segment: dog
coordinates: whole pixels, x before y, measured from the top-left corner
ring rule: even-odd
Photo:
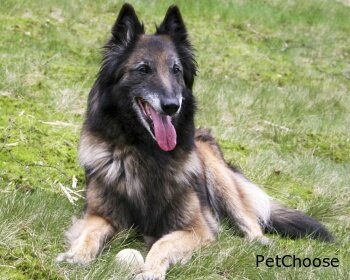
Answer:
[[[219,146],[208,130],[195,128],[194,119],[196,104],[192,89],[197,70],[193,47],[189,40],[184,22],[177,6],[170,6],[164,19],[153,35],[147,35],[131,4],[124,4],[112,29],[112,36],[106,44],[102,65],[88,98],[88,106],[80,140],[79,159],[86,173],[86,204],[82,219],[75,220],[65,235],[69,250],[59,255],[58,260],[81,264],[86,264],[94,260],[107,240],[123,229],[134,228],[148,240],[151,246],[141,271],[135,279],[165,279],[167,269],[173,264],[189,260],[194,250],[215,240],[218,234],[220,218],[226,218],[239,229],[248,241],[257,241],[268,245],[270,241],[263,233],[274,232],[294,238],[307,237],[330,241],[334,238],[322,224],[300,212],[281,205],[250,181],[236,168],[225,161]]]

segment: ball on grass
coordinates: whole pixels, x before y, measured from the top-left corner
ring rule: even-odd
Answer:
[[[129,268],[132,272],[136,274],[141,272],[144,265],[144,260],[140,252],[134,249],[124,249],[119,252],[116,256],[116,261],[120,264]]]

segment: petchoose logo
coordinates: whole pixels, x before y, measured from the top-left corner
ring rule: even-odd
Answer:
[[[328,257],[322,258],[300,258],[293,255],[285,255],[281,256],[277,255],[274,257],[266,257],[262,255],[256,255],[256,267],[266,266],[269,267],[290,267],[294,268],[309,267],[339,267],[340,263],[338,258],[334,257],[332,258]]]

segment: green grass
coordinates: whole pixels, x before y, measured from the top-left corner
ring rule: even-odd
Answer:
[[[200,104],[196,120],[198,126],[211,127],[222,146],[227,160],[239,166],[249,178],[260,185],[271,195],[288,205],[304,211],[325,223],[338,239],[336,245],[307,240],[294,241],[273,236],[274,243],[269,249],[253,244],[247,245],[234,231],[223,225],[218,242],[197,252],[189,265],[172,267],[167,279],[349,279],[350,275],[350,172],[350,35],[350,8],[347,1],[283,1],[279,0],[257,1],[184,1],[174,1],[179,4],[196,50],[200,72],[195,84],[195,93]],[[79,215],[83,204],[82,199],[73,207],[60,190],[59,184],[70,186],[74,175],[78,180],[78,189],[84,188],[84,175],[77,161],[77,145],[88,93],[99,67],[101,49],[122,3],[117,1],[68,1],[62,0],[38,1],[13,1],[3,0],[0,8],[0,279],[128,279],[128,272],[114,264],[114,257],[119,250],[130,247],[137,248],[145,255],[146,248],[134,232],[123,232],[111,241],[96,262],[86,267],[55,263],[55,256],[64,249],[63,232],[68,226],[72,215]],[[337,257],[341,262],[339,268],[281,268],[255,267],[255,257],[258,253],[267,256],[294,254],[300,257]],[[131,1],[150,33],[154,31],[154,23],[159,23],[171,1]]]

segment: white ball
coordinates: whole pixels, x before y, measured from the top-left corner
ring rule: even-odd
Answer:
[[[119,252],[116,256],[116,261],[120,264],[125,266],[132,270],[133,273],[138,273],[142,271],[144,264],[144,260],[140,252],[134,249],[124,249]]]

